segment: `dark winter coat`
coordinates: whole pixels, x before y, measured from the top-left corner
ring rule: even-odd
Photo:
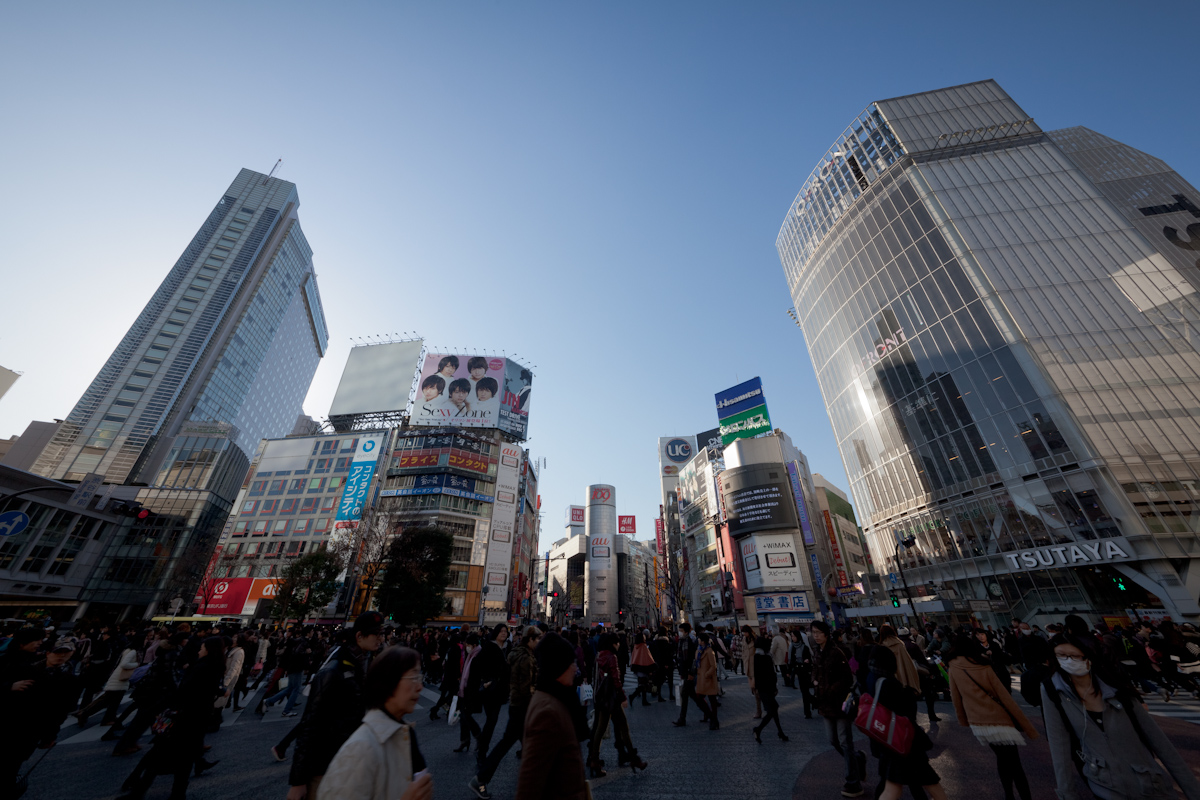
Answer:
[[[583,760],[579,744],[578,721],[567,704],[572,702],[578,707],[578,700],[574,698],[574,690],[569,687],[558,688],[548,683],[534,693],[526,713],[521,762],[515,796],[520,800],[584,800],[587,794]]]
[[[315,777],[323,775],[337,751],[361,724],[366,709],[362,694],[367,662],[367,655],[357,648],[341,647],[312,678],[308,701],[305,705],[296,740],[296,749],[288,782],[293,786],[306,785]]]
[[[815,700],[818,711],[823,717],[832,719],[847,718],[842,710],[842,706],[854,683],[854,677],[850,670],[845,652],[830,638],[823,647],[816,653],[813,666],[813,678],[815,689]],[[761,678],[756,676],[756,684]]]

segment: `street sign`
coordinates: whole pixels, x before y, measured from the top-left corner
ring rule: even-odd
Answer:
[[[169,608],[172,615],[178,614],[183,604],[183,599],[180,597],[175,597],[170,601]]]
[[[0,515],[0,536],[10,536],[21,532],[29,525],[30,519],[28,515],[20,511],[8,511]]]
[[[894,584],[898,583],[897,582],[897,575],[893,572],[888,574],[888,579]]]
[[[86,509],[103,482],[103,475],[88,472],[83,478],[68,501],[69,506],[80,509]]]

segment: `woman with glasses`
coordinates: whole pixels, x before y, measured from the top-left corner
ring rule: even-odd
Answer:
[[[327,769],[318,789],[319,800],[433,800],[433,783],[417,745],[415,729],[403,719],[415,710],[423,686],[418,652],[408,648],[393,645],[375,658],[368,671],[363,688],[366,711],[361,725],[339,749]]]
[[[1188,800],[1200,800],[1200,783],[1143,706],[1130,681],[1110,670],[1091,640],[1069,634],[1059,635],[1052,640],[1056,668],[1042,687],[1043,710],[1060,800],[1077,800],[1076,772],[1083,777],[1095,796],[1107,800],[1120,798],[1175,797],[1172,778]]]

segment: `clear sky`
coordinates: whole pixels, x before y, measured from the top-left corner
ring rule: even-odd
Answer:
[[[620,514],[637,514],[640,538],[651,536],[659,498],[656,437],[700,432],[716,425],[713,392],[761,374],[772,416],[828,479],[849,488],[801,334],[784,312],[791,305],[774,245],[782,219],[806,175],[855,114],[874,100],[993,77],[1046,129],[1083,124],[1165,159],[1194,184],[1200,181],[1194,51],[1200,5],[1193,3],[544,3],[59,3],[6,3],[0,13],[0,259],[4,300],[0,365],[25,373],[0,404],[0,438],[20,433],[31,419],[64,418],[241,166],[265,172],[282,156],[280,176],[299,185],[301,222],[313,249],[332,340],[304,408],[314,416],[325,415],[353,337],[417,331],[437,347],[515,352],[537,367],[531,400],[530,449],[549,463],[543,475],[544,546],[560,536],[564,505],[581,502],[588,483],[615,484]]]

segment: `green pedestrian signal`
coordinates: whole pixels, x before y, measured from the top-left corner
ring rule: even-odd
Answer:
[[[898,596],[894,594],[890,596],[891,602],[893,608],[900,608],[901,604]]]

